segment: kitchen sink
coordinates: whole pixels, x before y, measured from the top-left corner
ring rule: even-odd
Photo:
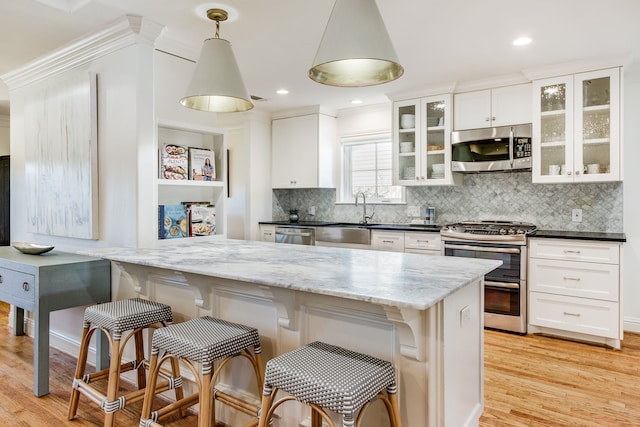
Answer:
[[[340,223],[338,224],[316,228],[316,241],[324,242],[350,244],[355,244],[370,245],[370,229],[365,225],[345,223]]]

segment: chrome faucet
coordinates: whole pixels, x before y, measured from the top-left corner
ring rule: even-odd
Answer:
[[[368,224],[368,221],[373,218],[373,217],[375,213],[373,213],[369,216],[367,216],[366,205],[366,198],[364,192],[360,191],[355,194],[355,205],[357,208],[358,204],[358,199],[360,195],[362,195],[363,203],[362,201],[363,207],[363,217],[361,222],[360,223],[364,225]]]

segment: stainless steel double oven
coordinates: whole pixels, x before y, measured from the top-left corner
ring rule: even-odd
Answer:
[[[485,276],[485,317],[484,315],[485,327],[523,334],[527,333],[527,288],[526,283],[527,271],[526,236],[536,230],[532,224],[493,221],[466,222],[444,226],[441,232],[444,256],[453,256],[497,260],[502,261],[502,265]]]

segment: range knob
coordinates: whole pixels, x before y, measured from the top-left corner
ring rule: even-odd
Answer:
[[[508,230],[508,234],[511,235],[512,235],[516,234],[516,229],[512,228],[511,228]]]
[[[517,229],[516,233],[520,235],[525,234],[525,231],[522,229]]]
[[[502,227],[499,231],[499,234],[503,235],[507,234],[507,230],[503,228]]]

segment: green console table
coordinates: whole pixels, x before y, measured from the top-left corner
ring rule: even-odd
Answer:
[[[14,324],[14,335],[24,335],[24,310],[32,311],[34,318],[34,395],[42,396],[49,393],[49,314],[53,311],[91,304],[107,302],[111,300],[110,261],[76,254],[53,251],[40,255],[26,255],[11,247],[0,247],[0,300],[13,304]],[[98,369],[108,366],[107,342],[103,334],[96,334],[96,365]]]

